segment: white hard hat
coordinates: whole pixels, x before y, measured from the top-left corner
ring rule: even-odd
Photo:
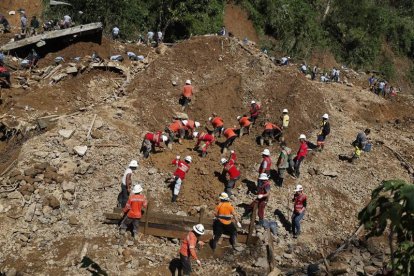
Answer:
[[[329,115],[325,113],[322,117],[322,118],[327,119],[329,119]]]
[[[188,120],[184,120],[181,122],[185,125],[189,124],[188,123]]]
[[[282,113],[283,112],[284,113],[288,113],[288,109],[283,109]]]
[[[306,135],[302,134],[300,134],[299,139],[305,139],[306,141]]]
[[[185,83],[189,85],[191,85],[191,80],[186,80],[186,82]]]
[[[193,137],[196,137],[200,134],[198,132],[193,132]]]
[[[204,235],[204,226],[202,224],[198,224],[194,226],[193,227],[194,232],[195,232],[200,235]]]
[[[192,157],[191,156],[187,156],[183,159],[186,161],[190,163],[192,162]]]
[[[256,103],[253,99],[253,101],[251,101],[251,104],[255,104]]]
[[[168,137],[166,135],[162,135],[161,138],[163,142],[164,142],[168,141]]]
[[[208,120],[210,121],[214,118],[211,117],[209,117]]]
[[[266,173],[261,173],[259,176],[259,180],[268,180],[269,179]]]
[[[269,149],[264,149],[262,153],[262,155],[270,156],[270,152]]]
[[[220,200],[229,200],[229,197],[227,193],[223,192],[222,192],[219,197]]]
[[[220,164],[224,164],[227,163],[227,159],[225,158],[221,158],[220,162],[222,163]]]
[[[132,160],[129,165],[129,167],[136,167],[134,168],[138,167],[138,162],[136,160]]]
[[[196,121],[195,123],[195,127],[198,128],[202,125],[200,123]]]
[[[296,192],[304,190],[303,189],[302,185],[297,185],[295,190],[294,191]]]
[[[142,186],[140,184],[136,184],[136,186],[135,184],[132,190],[132,193],[136,194],[142,192],[143,190]]]
[[[241,118],[241,116],[237,116],[237,120],[240,120]]]

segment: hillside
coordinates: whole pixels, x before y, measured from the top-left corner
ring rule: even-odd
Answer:
[[[151,48],[108,42],[108,46],[91,46],[83,54],[93,49],[120,52],[131,49],[147,58],[142,62],[126,62],[122,64],[130,73],[130,81],[121,74],[109,71],[89,70],[54,84],[45,79],[31,83],[28,89],[15,88],[2,91],[1,112],[33,125],[36,118],[48,115],[60,115],[55,125],[45,131],[33,132],[18,144],[15,139],[2,143],[2,172],[11,162],[14,167],[1,177],[3,187],[0,196],[0,247],[1,272],[16,271],[29,274],[62,275],[88,275],[93,270],[112,274],[141,275],[167,275],[170,262],[179,255],[177,240],[155,238],[145,234],[138,243],[125,242],[119,236],[116,226],[103,224],[104,214],[115,207],[122,173],[131,159],[137,159],[140,165],[136,177],[143,182],[145,193],[152,198],[157,210],[166,214],[195,214],[203,205],[210,216],[224,185],[215,174],[221,171],[219,146],[214,145],[206,158],[199,158],[191,149],[195,141],[184,140],[183,145],[174,144],[173,150],[155,154],[145,161],[138,152],[144,134],[148,131],[163,130],[175,111],[179,111],[178,98],[185,79],[191,79],[196,90],[195,99],[187,114],[206,126],[208,118],[214,111],[224,118],[226,127],[235,125],[237,116],[247,111],[249,102],[253,99],[262,103],[263,113],[259,122],[263,122],[265,117],[278,123],[282,108],[289,108],[291,126],[286,132],[286,140],[295,151],[298,147],[297,137],[304,132],[314,143],[321,114],[329,113],[332,127],[325,151],[311,154],[304,162],[300,180],[287,178],[283,187],[272,186],[272,197],[266,208],[266,218],[278,221],[279,233],[275,238],[275,262],[283,272],[304,270],[308,264],[320,260],[322,250],[326,256],[354,232],[358,225],[356,215],[367,203],[371,191],[382,179],[399,178],[410,181],[410,176],[397,158],[383,144],[399,152],[409,162],[414,162],[411,150],[414,145],[412,108],[414,104],[413,97],[405,93],[392,100],[380,98],[356,84],[364,83],[367,76],[350,71],[345,74],[352,85],[312,82],[299,73],[296,66],[278,67],[253,46],[244,46],[239,40],[212,36],[200,36],[178,43],[159,55]],[[265,253],[261,245],[254,250],[247,248],[233,254],[222,248],[225,258],[215,258],[208,252],[201,255],[204,266],[196,269],[195,275],[246,273],[264,274],[266,269],[257,262]],[[251,134],[236,140],[234,146],[242,176],[237,186],[236,211],[243,213],[242,203],[249,204],[255,195],[248,192],[247,183],[255,183],[262,148],[255,141],[262,130],[257,124]],[[337,260],[353,275],[358,271],[368,271],[369,267],[379,268],[388,257],[378,253],[382,247],[380,242],[368,242],[369,252],[362,242]],[[303,223],[303,235],[295,241],[287,231],[291,205],[289,199],[296,184],[302,184],[309,199],[309,207]],[[174,168],[168,164],[177,155],[189,155],[193,156],[193,163],[177,204],[172,204],[165,180]],[[339,154],[352,154],[351,143],[358,132],[367,127],[372,128],[373,151],[364,155],[358,163],[351,164],[339,160]],[[97,266],[86,268],[78,264],[78,257],[85,243],[89,245],[87,255]],[[75,45],[56,54],[70,58],[87,45]],[[73,153],[73,146],[88,145],[86,155],[81,157]],[[95,113],[98,117],[93,128],[93,140],[85,139]],[[63,138],[58,132],[63,129],[76,130],[69,139]],[[278,145],[269,148],[275,161]],[[18,189],[12,192],[4,191],[17,184]],[[262,230],[258,227],[257,236],[263,237]],[[41,66],[48,66],[46,58]],[[40,172],[32,174],[33,167]]]

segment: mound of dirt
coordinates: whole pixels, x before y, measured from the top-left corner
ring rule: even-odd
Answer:
[[[239,5],[229,3],[225,5],[224,20],[224,25],[227,31],[233,33],[233,35],[241,39],[247,38],[247,39],[256,43],[259,43],[259,38],[255,29],[253,25],[252,21],[249,20],[247,12],[242,9]]]

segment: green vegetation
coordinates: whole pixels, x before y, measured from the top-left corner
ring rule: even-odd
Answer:
[[[396,275],[411,275],[414,271],[414,185],[406,183],[401,180],[382,181],[381,185],[372,192],[371,201],[359,214],[359,221],[363,224],[368,232],[368,236],[382,236],[384,232],[388,233],[389,244],[391,251],[391,267],[396,273]],[[397,243],[396,248],[394,248],[396,241]]]

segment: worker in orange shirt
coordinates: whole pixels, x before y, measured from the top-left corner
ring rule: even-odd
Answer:
[[[195,129],[200,127],[202,125],[198,122],[193,120],[187,119],[189,120],[182,120],[182,122],[184,126],[188,138],[193,138],[193,133],[195,130]]]
[[[125,234],[128,225],[132,224],[133,228],[132,232],[135,240],[139,239],[138,238],[138,233],[139,223],[142,216],[142,208],[147,208],[147,200],[145,196],[140,194],[143,190],[141,184],[137,184],[133,186],[132,193],[123,209],[123,214],[126,215],[122,221],[120,226],[121,234]]]
[[[191,257],[196,261],[199,266],[201,266],[201,262],[198,257],[196,251],[196,246],[198,245],[202,247],[204,244],[204,242],[198,240],[200,236],[204,235],[205,232],[203,224],[194,225],[192,231],[191,231],[183,237],[179,253],[180,253],[180,259],[182,267],[183,272],[183,276],[189,276],[192,271],[190,257]]]
[[[222,234],[230,235],[230,243],[234,250],[237,240],[237,229],[234,223],[236,221],[237,227],[241,228],[242,224],[238,221],[236,213],[234,208],[229,201],[230,199],[227,193],[224,192],[219,195],[220,203],[216,206],[215,213],[215,219],[213,223],[213,231],[214,237],[211,244],[212,249],[215,250],[217,243],[222,235]]]
[[[182,139],[184,138],[185,134],[185,127],[182,121],[180,120],[174,120],[169,126],[165,128],[165,132],[169,135],[168,144],[169,147],[171,148],[170,146],[173,141],[175,141],[176,136],[178,136],[178,140],[179,144],[182,144]]]
[[[191,80],[186,80],[185,85],[184,84],[182,95],[180,99],[180,103],[182,106],[182,110],[185,110],[188,106],[191,101],[191,99],[193,95],[193,87],[191,84]]]
[[[213,134],[201,132],[202,133],[194,132],[193,134],[194,138],[197,138],[197,140],[194,150],[198,150],[201,142],[205,142],[204,143],[201,148],[202,150],[201,156],[204,157],[207,155],[207,148],[214,142],[215,138]]]
[[[213,133],[214,135],[218,135],[219,139],[221,137],[221,133],[223,129],[224,125],[224,122],[222,118],[217,116],[214,112],[212,117],[209,117],[209,121],[210,121],[213,127]]]
[[[238,116],[237,119],[239,121],[240,127],[239,133],[239,137],[242,137],[244,133],[250,134],[251,121],[250,121],[248,116],[244,115],[242,116]]]
[[[235,126],[232,128],[228,128],[224,129],[223,134],[225,136],[226,140],[222,145],[222,153],[226,153],[229,148],[233,143],[234,141],[237,137],[236,130]]]
[[[260,138],[260,144],[264,146],[264,142],[267,141],[269,146],[271,146],[274,139],[279,139],[282,135],[282,129],[278,126],[268,121],[264,123],[264,130],[261,137]]]

